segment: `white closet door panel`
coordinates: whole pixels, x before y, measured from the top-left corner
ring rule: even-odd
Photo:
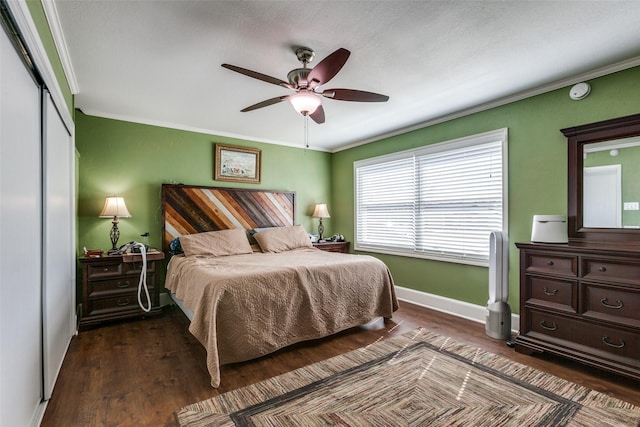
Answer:
[[[34,423],[42,396],[41,299],[41,223],[42,219],[41,194],[40,98],[39,89],[22,63],[4,31],[0,27],[0,426],[27,426]]]
[[[44,144],[44,231],[43,323],[44,343],[44,400],[49,399],[57,376],[72,336],[75,331],[74,317],[75,293],[75,282],[74,219],[73,186],[74,152],[72,139],[47,92],[43,98],[45,105],[43,119],[45,134]]]

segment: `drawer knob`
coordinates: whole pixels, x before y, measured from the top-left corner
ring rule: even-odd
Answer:
[[[119,306],[125,306],[129,304],[129,299],[127,298],[123,298],[125,299],[118,299],[117,304]]]
[[[129,281],[124,281],[126,282],[118,282],[117,287],[120,288],[125,288],[129,287],[130,284]]]
[[[624,307],[624,303],[622,301],[618,300],[617,299],[616,305],[608,304],[608,300],[605,296],[605,298],[602,298],[601,301],[600,301],[603,306],[610,309],[620,309]]]
[[[104,272],[108,272],[109,271],[109,267],[104,267],[103,270]]]
[[[619,344],[615,344],[609,341],[609,337],[607,336],[603,336],[602,340],[605,345],[616,348],[622,348],[625,346],[625,342],[621,339],[619,339]]]
[[[558,329],[557,324],[554,322],[551,323],[551,326],[548,326],[545,321],[546,320],[542,320],[541,322],[540,320],[540,325],[542,328],[550,331],[554,331]]]
[[[553,291],[549,291],[548,288],[544,287],[543,290],[543,291],[546,295],[553,296],[558,292],[558,289],[554,289]]]
[[[552,261],[547,261],[547,265],[549,266],[553,266],[554,264],[554,262]]]
[[[598,271],[601,272],[606,272],[607,268],[606,270],[606,267],[602,266],[598,268]]]

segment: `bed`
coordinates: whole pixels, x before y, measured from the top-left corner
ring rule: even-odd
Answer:
[[[207,365],[213,387],[220,386],[220,366],[253,359],[298,342],[326,337],[346,329],[365,324],[377,318],[391,318],[398,305],[390,272],[384,263],[371,256],[325,252],[313,247],[305,229],[295,223],[295,193],[287,192],[164,184],[162,189],[163,223],[163,250],[172,253],[185,251],[170,258],[165,285],[178,305],[191,320],[189,330],[205,347],[207,354]]]

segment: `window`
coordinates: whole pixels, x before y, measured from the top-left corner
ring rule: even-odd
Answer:
[[[367,251],[436,259],[478,265],[489,265],[489,236],[491,231],[506,229],[507,128],[494,131],[393,154],[360,161],[354,163],[356,216],[355,249]]]

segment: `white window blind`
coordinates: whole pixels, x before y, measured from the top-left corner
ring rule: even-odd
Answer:
[[[355,163],[356,220],[355,249],[486,265],[489,257],[489,236],[491,231],[505,229],[506,163],[507,130],[495,131],[394,154],[361,161]]]

